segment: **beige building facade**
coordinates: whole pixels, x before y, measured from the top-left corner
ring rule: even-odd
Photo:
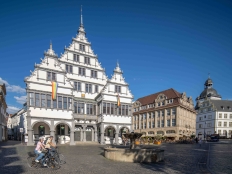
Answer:
[[[193,101],[191,97],[187,97],[185,92],[180,93],[175,90],[173,88],[153,94],[140,98],[133,103],[133,119],[132,121],[134,132],[140,132],[144,134],[144,136],[148,136],[152,137],[157,135],[161,135],[173,139],[178,139],[182,137],[190,137],[191,135],[195,135],[196,131],[196,114]]]

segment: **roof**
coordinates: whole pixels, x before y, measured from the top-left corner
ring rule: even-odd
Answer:
[[[232,100],[211,100],[211,101],[214,105],[216,107],[217,111],[230,112],[232,112]]]
[[[168,99],[172,99],[181,97],[181,93],[178,92],[172,88],[165,90],[160,92],[149,95],[138,99],[136,100],[140,102],[143,107],[143,105],[147,105],[153,103],[154,103],[155,99],[157,98],[159,94],[164,94],[167,98]]]

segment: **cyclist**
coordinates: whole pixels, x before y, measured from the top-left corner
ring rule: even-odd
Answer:
[[[45,149],[42,143],[44,139],[44,137],[40,137],[36,147],[34,151],[38,156],[35,161],[35,162],[39,162],[39,160],[43,158],[44,154],[44,152],[43,154],[41,150],[45,150]],[[46,163],[45,165],[43,161],[43,165],[46,166]]]
[[[50,149],[51,147],[55,148],[57,146],[52,142],[53,140],[53,136],[49,136],[51,137],[47,139],[49,140],[47,140],[45,148],[46,148]]]

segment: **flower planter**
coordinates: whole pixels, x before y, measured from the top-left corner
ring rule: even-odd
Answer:
[[[159,145],[162,143],[160,141],[156,141],[156,142],[153,143]]]
[[[140,141],[135,141],[135,145],[140,145]]]

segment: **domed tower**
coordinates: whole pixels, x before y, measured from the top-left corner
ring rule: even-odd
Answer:
[[[200,97],[199,95],[196,99],[197,104],[196,107],[197,109],[197,107],[201,102],[202,101],[207,98],[209,99],[216,100],[221,100],[221,97],[213,87],[213,82],[211,78],[209,76],[208,78],[205,82],[204,85],[204,89],[202,93],[201,91]]]

